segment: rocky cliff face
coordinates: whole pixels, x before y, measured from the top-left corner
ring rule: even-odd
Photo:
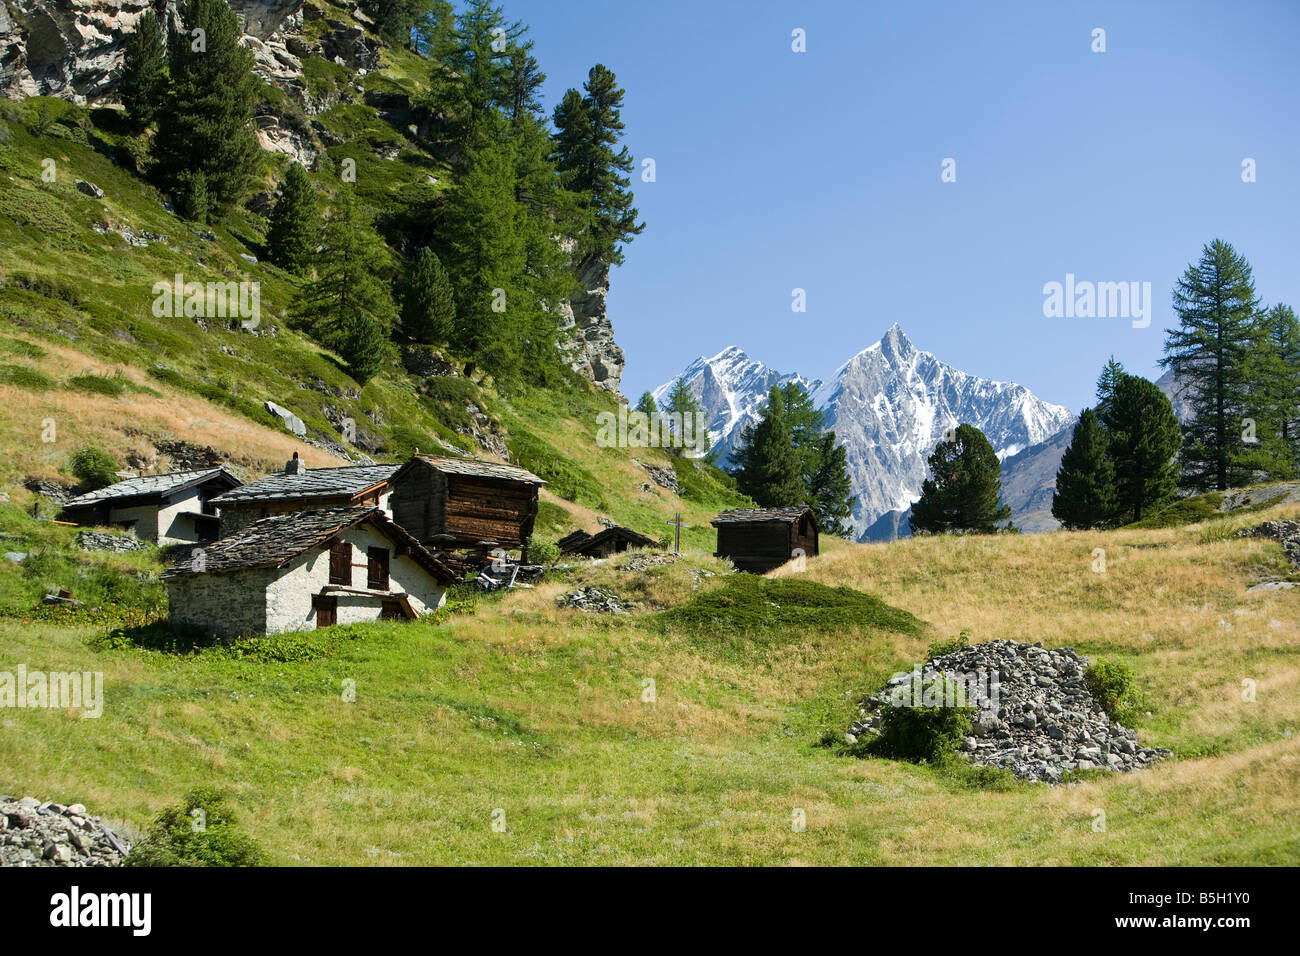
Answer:
[[[60,96],[82,104],[114,100],[125,39],[134,29],[138,18],[151,6],[164,21],[177,19],[179,0],[0,0],[0,93],[13,97],[40,95]],[[230,0],[230,5],[245,25],[246,41],[259,57],[259,71],[267,78],[291,70],[296,74],[301,66],[294,57],[282,62],[275,54],[277,45],[285,55],[284,39],[301,28],[303,0]]]
[[[562,340],[561,349],[573,369],[586,377],[596,386],[618,394],[624,366],[624,351],[614,342],[612,325],[606,310],[606,299],[609,289],[609,265],[599,260],[587,260],[579,270],[580,292],[558,307]]]

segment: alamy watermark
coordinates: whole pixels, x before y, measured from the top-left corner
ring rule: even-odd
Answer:
[[[1077,281],[1074,273],[1067,273],[1064,283],[1053,281],[1045,283],[1042,290],[1044,296],[1043,315],[1048,318],[1131,318],[1133,328],[1147,328],[1151,322],[1152,295],[1151,282],[1105,282]]]
[[[56,672],[28,671],[25,664],[18,664],[16,672],[0,671],[0,708],[67,709],[81,709],[83,718],[99,718],[103,712],[103,672]]]
[[[242,328],[250,330],[257,328],[260,322],[260,281],[186,283],[182,274],[177,273],[172,283],[161,281],[155,283],[152,288],[154,299],[152,310],[153,316],[161,318],[240,318]]]
[[[690,413],[657,412],[650,414],[620,406],[618,413],[602,412],[596,416],[597,431],[596,442],[600,448],[619,447],[645,448],[654,447],[683,449],[689,457],[701,457],[708,452],[709,438],[704,414],[700,412]]]

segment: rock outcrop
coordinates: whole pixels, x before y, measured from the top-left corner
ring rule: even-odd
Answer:
[[[573,369],[586,377],[599,388],[618,393],[625,362],[623,350],[614,342],[612,324],[606,311],[606,300],[609,289],[609,264],[590,258],[579,269],[580,292],[561,304],[558,310],[562,340],[561,349]]]

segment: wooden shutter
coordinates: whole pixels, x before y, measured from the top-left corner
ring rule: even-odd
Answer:
[[[333,585],[352,586],[352,544],[345,542],[335,542],[330,548],[329,583]]]
[[[316,627],[321,628],[332,626],[337,623],[337,596],[314,595],[313,604],[316,610]]]
[[[386,591],[389,589],[389,549],[377,547],[369,547],[368,552],[368,585],[370,589]]]

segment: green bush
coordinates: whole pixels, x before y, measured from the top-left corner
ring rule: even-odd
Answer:
[[[904,706],[888,705],[882,710],[878,734],[867,744],[871,755],[913,762],[942,763],[954,757],[962,738],[969,732],[974,708],[966,706],[947,706],[943,701],[965,702],[963,690],[946,676],[936,673],[922,678],[923,683],[928,683],[923,692],[929,691],[939,703],[932,706]]]
[[[263,853],[256,843],[239,828],[223,797],[212,789],[201,787],[190,791],[181,804],[164,810],[150,827],[144,839],[134,847],[126,858],[125,865],[135,867],[198,866],[205,867],[237,867],[256,866],[263,863]]]
[[[126,389],[127,384],[121,377],[112,377],[89,374],[71,377],[67,382],[68,386],[77,390],[112,397],[120,397]]]
[[[970,645],[970,631],[962,630],[957,636],[949,639],[932,642],[929,646],[927,659],[931,660],[951,654],[966,648]]]
[[[535,539],[530,541],[528,551],[528,557],[531,564],[550,564],[557,560],[560,554],[560,549],[555,543],[548,541]]]
[[[1140,702],[1133,673],[1127,665],[1113,661],[1099,660],[1085,668],[1084,679],[1090,692],[1112,721],[1130,727],[1139,712]]]
[[[115,483],[118,479],[115,473],[118,467],[114,459],[106,453],[94,446],[87,445],[73,453],[70,463],[71,470],[87,491],[97,490]]]

